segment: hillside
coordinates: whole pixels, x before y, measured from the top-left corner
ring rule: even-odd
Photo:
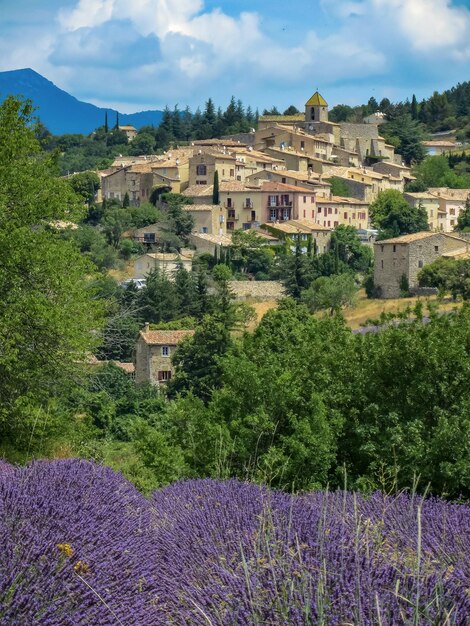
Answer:
[[[115,122],[117,110],[113,109],[105,109],[79,100],[57,86],[30,68],[17,70],[0,72],[0,103],[9,95],[20,95],[32,100],[37,110],[37,115],[45,126],[54,134],[62,134],[71,133],[88,134],[104,123],[106,111],[111,125]],[[138,128],[147,125],[158,125],[162,117],[162,111],[155,110],[126,114],[119,112],[119,118],[120,124],[130,124]]]

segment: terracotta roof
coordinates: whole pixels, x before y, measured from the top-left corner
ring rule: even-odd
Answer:
[[[151,345],[176,345],[188,336],[193,336],[195,331],[193,330],[150,330],[147,332],[141,330],[140,335],[146,344]]]
[[[392,244],[406,244],[425,239],[429,237],[434,236],[439,233],[428,231],[422,231],[415,233],[409,234],[377,242],[375,245]]]
[[[183,254],[182,252],[178,253],[165,253],[158,252],[154,253],[147,253],[142,256],[147,256],[160,261],[170,261],[168,262],[174,261],[183,260],[191,258],[191,256],[187,254]]]
[[[186,197],[212,196],[213,190],[213,185],[192,185],[183,191],[182,194]]]
[[[219,244],[225,246],[231,246],[232,244],[231,236],[227,235],[220,235],[204,233],[192,233],[191,238],[201,239],[201,240],[216,244]]]
[[[182,209],[187,212],[201,211],[213,211],[214,209],[218,209],[222,208],[221,205],[209,204],[195,204],[193,205],[184,205],[183,204]]]
[[[327,103],[325,99],[320,95],[318,91],[316,91],[306,103],[306,106],[327,106]]]
[[[227,181],[221,180],[219,187],[220,192],[234,192],[238,191],[250,193],[248,192],[259,191],[261,190],[259,186],[251,183],[251,185],[244,182],[238,181]]]
[[[317,196],[317,204],[349,204],[354,206],[359,205],[366,207],[370,204],[364,201],[359,200],[354,198],[349,198],[337,196],[333,196],[330,198],[323,197],[321,196]]]
[[[139,163],[141,164],[132,165],[126,170],[130,173],[151,173],[152,169],[152,163]]]
[[[131,374],[135,372],[135,367],[133,363],[129,362],[111,361],[112,362],[109,362],[123,370],[127,373]]]
[[[462,248],[444,253],[441,255],[445,258],[456,258],[465,259],[470,258],[470,252],[467,246],[466,248]]]
[[[300,225],[295,225],[291,222],[275,222],[263,224],[264,229],[269,227],[287,234],[293,234],[302,233],[309,234],[310,230]]]
[[[313,220],[307,219],[298,219],[296,220],[290,220],[290,223],[296,225],[298,224],[305,228],[312,230],[325,231],[329,231],[332,229],[318,223]]]
[[[264,181],[260,178],[260,184],[261,182],[263,192],[277,191],[282,192],[282,191],[291,192],[295,192],[301,194],[310,194],[314,193],[314,190],[279,182],[275,181]]]
[[[305,121],[305,115],[302,113],[292,115],[264,115],[259,117],[259,121],[264,122],[294,122]]]
[[[451,141],[437,140],[433,140],[429,141],[422,141],[423,145],[430,147],[456,147],[456,143]]]
[[[195,146],[224,146],[229,147],[242,146],[247,145],[240,142],[241,141],[236,141],[228,139],[224,139],[212,138],[214,139],[195,140],[191,143]]]
[[[119,125],[119,130],[132,130],[136,131],[137,129],[131,125]]]

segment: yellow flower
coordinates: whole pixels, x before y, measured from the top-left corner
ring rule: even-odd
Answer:
[[[62,543],[61,544],[57,544],[57,547],[59,551],[63,553],[66,557],[71,558],[74,552],[74,551],[70,543]]]
[[[89,568],[88,564],[85,562],[80,560],[74,565],[74,569],[77,573],[81,574],[85,574],[88,572]]]

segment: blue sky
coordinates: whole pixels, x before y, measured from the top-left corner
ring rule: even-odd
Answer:
[[[317,87],[331,106],[339,103],[359,104],[371,97],[401,100],[415,93],[419,99],[470,79],[470,0],[266,0],[0,0],[0,71],[31,67],[79,99],[118,108],[124,112],[188,105],[194,110],[210,97],[224,109],[232,94],[259,110],[275,105],[282,109],[293,103],[300,108]]]

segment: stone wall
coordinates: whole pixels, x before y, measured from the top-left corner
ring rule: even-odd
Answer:
[[[278,300],[285,296],[284,286],[279,281],[230,281],[230,287],[234,293],[237,300],[245,300],[249,299],[260,300]]]

